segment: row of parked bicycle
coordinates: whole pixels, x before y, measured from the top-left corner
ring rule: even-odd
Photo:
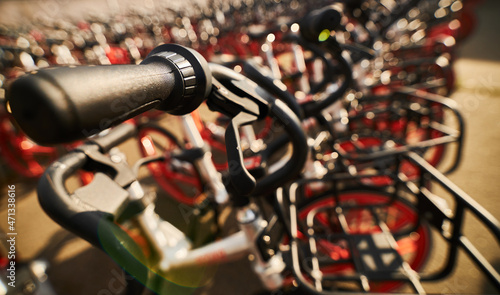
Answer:
[[[291,53],[293,41],[281,41],[284,36],[293,34],[293,20],[313,7],[323,7],[316,3],[300,4],[296,1],[268,2],[245,1],[239,4],[213,3],[208,7],[190,6],[196,9],[175,12],[167,8],[146,15],[134,14],[95,18],[77,22],[54,20],[24,25],[17,28],[4,28],[0,38],[2,83],[25,72],[54,65],[98,64],[117,64],[140,63],[147,53],[159,44],[173,42],[196,49],[209,60],[225,62],[225,58],[236,58],[259,57],[272,67],[274,78],[293,76],[296,67],[284,64]],[[451,66],[455,45],[469,33],[474,25],[473,8],[474,1],[447,1],[443,2],[433,1],[422,3],[413,9],[408,17],[399,19],[398,10],[404,11],[414,4],[410,1],[399,7],[395,1],[382,4],[375,1],[362,1],[355,5],[355,1],[344,5],[342,15],[333,15],[335,25],[323,32],[322,38],[328,37],[330,31],[342,31],[335,38],[342,39],[339,49],[350,49],[352,58],[364,76],[356,79],[362,90],[381,91],[391,85],[411,85],[441,79],[442,86],[434,91],[446,95],[453,89],[454,79]],[[7,138],[2,147],[2,155],[10,167],[24,177],[39,177],[44,170],[37,163],[47,157],[52,161],[57,153],[54,149],[38,147],[10,128],[8,114],[2,111],[2,137]],[[317,39],[313,32],[309,39]],[[303,89],[302,97],[309,89]],[[309,40],[316,44],[320,40]]]
[[[1,36],[3,84],[7,89],[6,111],[2,115],[0,152],[8,164],[21,175],[40,178],[38,193],[43,208],[58,223],[103,250],[137,280],[128,287],[130,294],[141,294],[145,289],[162,294],[191,293],[201,279],[193,275],[188,281],[175,274],[187,267],[217,264],[248,253],[255,271],[266,289],[313,294],[329,294],[333,292],[391,292],[406,286],[417,293],[425,293],[424,283],[448,276],[454,268],[458,251],[463,249],[499,290],[500,275],[462,233],[464,212],[471,212],[500,241],[499,222],[444,176],[457,168],[461,156],[464,122],[449,96],[454,86],[453,62],[456,46],[471,33],[475,23],[473,9],[477,1],[444,0],[436,1],[405,0],[369,1],[247,1],[213,2],[177,12],[167,7],[76,22],[56,21],[8,30]],[[201,212],[212,211],[216,217],[227,205],[235,211],[239,232],[198,244],[169,222],[167,213],[155,209],[155,199],[141,187],[138,171],[145,165],[162,194]],[[428,269],[425,264],[431,253],[432,232],[438,233],[446,245],[440,267]],[[137,142],[142,158],[131,167],[116,146],[132,137]],[[66,179],[77,172],[83,186],[71,192],[65,186]],[[204,102],[217,115],[206,121],[197,109]],[[181,130],[167,128],[172,115],[180,116]],[[430,191],[439,186],[448,195],[441,197]],[[72,65],[53,69],[42,69],[53,65]]]

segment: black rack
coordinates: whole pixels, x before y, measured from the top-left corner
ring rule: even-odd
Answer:
[[[416,294],[425,294],[424,282],[446,279],[456,267],[459,250],[463,251],[500,292],[500,274],[476,247],[463,231],[466,212],[475,216],[484,227],[491,232],[493,240],[500,245],[500,222],[478,203],[415,152],[396,155],[399,163],[410,162],[417,167],[420,173],[418,179],[409,180],[403,173],[396,171],[393,184],[385,187],[364,186],[350,187],[344,183],[363,183],[363,179],[381,175],[352,175],[341,173],[323,178],[302,180],[292,184],[279,196],[282,212],[288,219],[289,232],[291,236],[290,247],[294,276],[300,285],[312,293],[323,294],[350,292],[391,292],[408,283]],[[306,188],[312,183],[319,181],[330,183],[329,188],[321,193],[307,197]],[[425,262],[432,252],[444,254],[439,267],[427,267]],[[444,242],[438,250],[431,242],[431,232],[437,233]],[[438,196],[431,192],[430,186],[440,188],[446,195]],[[452,201],[450,207],[443,200]]]
[[[325,294],[349,292],[397,292],[402,286],[409,286],[416,294],[426,294],[424,283],[448,278],[456,266],[459,250],[463,250],[500,292],[500,275],[464,233],[465,214],[472,214],[491,234],[496,243],[500,244],[500,223],[492,215],[445,176],[457,168],[461,159],[464,130],[464,122],[452,99],[413,88],[402,87],[393,93],[386,95],[360,97],[350,101],[350,112],[342,119],[330,120],[330,126],[343,121],[347,128],[341,133],[330,127],[331,138],[327,143],[337,155],[334,169],[322,179],[301,179],[278,193],[278,201],[288,229],[293,272],[298,284],[313,294]],[[432,240],[439,236],[443,241],[434,245]],[[442,257],[434,257],[437,251]]]

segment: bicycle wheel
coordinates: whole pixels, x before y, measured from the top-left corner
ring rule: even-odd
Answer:
[[[139,127],[139,148],[142,156],[146,157],[160,155],[164,155],[165,161],[149,163],[147,166],[151,174],[161,188],[171,197],[180,202],[191,206],[196,204],[203,191],[203,186],[198,172],[192,163],[181,161],[172,157],[174,153],[182,151],[184,147],[176,138],[173,134],[161,127],[153,124],[146,124]]]
[[[339,193],[336,199],[331,194],[318,198],[308,199],[303,205],[299,206],[298,217],[302,232],[299,236],[306,244],[309,238],[303,233],[307,233],[306,219],[311,218],[310,214],[314,214],[314,224],[312,228],[317,235],[316,243],[320,260],[320,269],[324,275],[332,275],[341,276],[350,275],[358,271],[359,264],[356,264],[351,251],[352,247],[349,243],[358,236],[374,234],[382,232],[379,221],[385,223],[395,239],[397,251],[403,260],[415,271],[422,269],[428,257],[431,246],[431,237],[428,225],[419,223],[418,212],[410,203],[402,199],[392,200],[390,196],[382,192],[374,190],[353,190]],[[395,289],[403,285],[402,281],[379,280],[370,282],[370,291],[375,292],[387,292]],[[348,228],[342,229],[337,212],[338,208],[342,208]],[[331,238],[341,236],[345,238]]]

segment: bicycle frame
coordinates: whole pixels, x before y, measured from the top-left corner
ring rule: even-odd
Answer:
[[[228,194],[222,181],[221,176],[217,170],[212,159],[212,153],[209,151],[205,151],[200,159],[195,159],[194,164],[197,168],[204,183],[206,183],[211,191],[214,194],[215,200],[220,204],[228,202]],[[192,115],[188,114],[181,117],[182,124],[187,143],[192,148],[206,149],[205,143],[193,118]]]
[[[104,222],[101,213],[111,217],[115,220],[126,218],[122,215],[129,216],[147,238],[152,248],[159,258],[152,268],[164,272],[181,267],[193,265],[206,265],[250,253],[255,257],[256,269],[265,284],[272,289],[280,287],[283,280],[281,274],[285,264],[278,253],[269,259],[263,259],[257,248],[256,239],[266,225],[256,208],[249,204],[247,197],[233,194],[233,198],[239,199],[237,218],[241,231],[219,241],[191,250],[191,246],[185,235],[169,223],[161,219],[154,211],[154,205],[145,199],[145,193],[136,179],[133,171],[120,158],[111,160],[102,155],[116,145],[130,137],[135,133],[137,127],[133,124],[122,124],[101,138],[93,138],[93,144],[85,145],[64,157],[50,167],[47,176],[41,180],[40,194],[44,196],[43,205],[50,215],[57,219],[66,214],[73,215],[75,210],[82,212],[94,207],[97,211],[85,213],[76,219],[96,218],[95,222]],[[300,125],[297,119],[287,113],[286,106],[278,102],[269,109],[274,118],[289,123],[284,126],[288,134],[295,134],[290,138],[295,156],[290,158],[283,167],[277,168],[274,176],[266,176],[258,181],[267,181],[267,186],[261,186],[260,190],[264,192],[270,187],[278,185],[290,176],[290,166],[296,171],[291,174],[296,176],[305,161],[305,136],[300,136]],[[264,99],[243,100],[227,90],[213,93],[210,100],[223,106],[234,103],[240,110],[230,124],[234,133],[229,132],[230,137],[226,139],[227,146],[241,153],[237,130],[242,125],[258,119],[252,112],[259,112],[257,101],[263,106],[268,106]],[[114,171],[111,178],[103,173],[96,173],[93,182],[86,186],[79,188],[70,196],[64,186],[64,179],[84,164],[87,168],[96,167],[103,171]],[[105,247],[100,241],[100,231],[88,233],[94,222],[82,223],[63,224],[87,238],[91,243]],[[183,116],[182,120],[188,132],[190,144],[198,147],[204,144],[191,116]],[[81,206],[69,206],[67,210],[58,211],[59,206],[52,207],[53,203],[71,202],[76,198]],[[104,198],[94,198],[102,188],[116,197],[109,201]],[[223,75],[227,75],[227,69],[216,68],[211,70]],[[136,204],[128,209],[136,212],[126,212],[126,204]],[[117,226],[109,223],[106,229],[111,231]],[[240,85],[246,80],[238,80]],[[244,79],[240,76],[231,79]],[[251,110],[245,113],[247,106]],[[242,159],[238,158],[238,163],[242,163]],[[260,189],[257,182],[255,189]],[[140,164],[148,164],[146,160]],[[223,89],[221,84],[217,89]],[[234,111],[233,107],[227,110]]]
[[[154,211],[154,205],[150,205],[140,215],[136,217],[139,224],[152,245],[160,256],[158,266],[161,271],[166,272],[180,268],[192,266],[201,266],[221,263],[237,259],[249,254],[253,255],[254,270],[261,278],[266,287],[272,290],[281,287],[283,283],[283,278],[281,275],[285,265],[280,255],[274,255],[272,259],[265,261],[260,253],[256,242],[261,233],[266,226],[266,224],[255,207],[249,206],[238,209],[236,215],[240,230],[236,233],[195,249],[191,249],[190,243],[183,233],[166,221],[160,219]],[[135,186],[137,191],[139,187]]]

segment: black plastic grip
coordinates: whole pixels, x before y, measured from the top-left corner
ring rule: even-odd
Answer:
[[[336,29],[340,25],[342,16],[340,12],[330,5],[321,9],[315,10],[306,15],[299,23],[301,36],[306,40],[310,42],[316,43],[320,40],[317,39],[323,30],[327,30],[331,31]]]
[[[197,108],[211,89],[211,75],[206,62],[199,53],[175,44],[165,44],[154,49],[140,65],[121,65],[70,67],[46,69],[21,77],[12,84],[7,94],[7,98],[14,117],[25,133],[39,144],[46,145],[68,142],[87,137],[124,121],[152,108],[157,108],[173,114],[185,114]]]

